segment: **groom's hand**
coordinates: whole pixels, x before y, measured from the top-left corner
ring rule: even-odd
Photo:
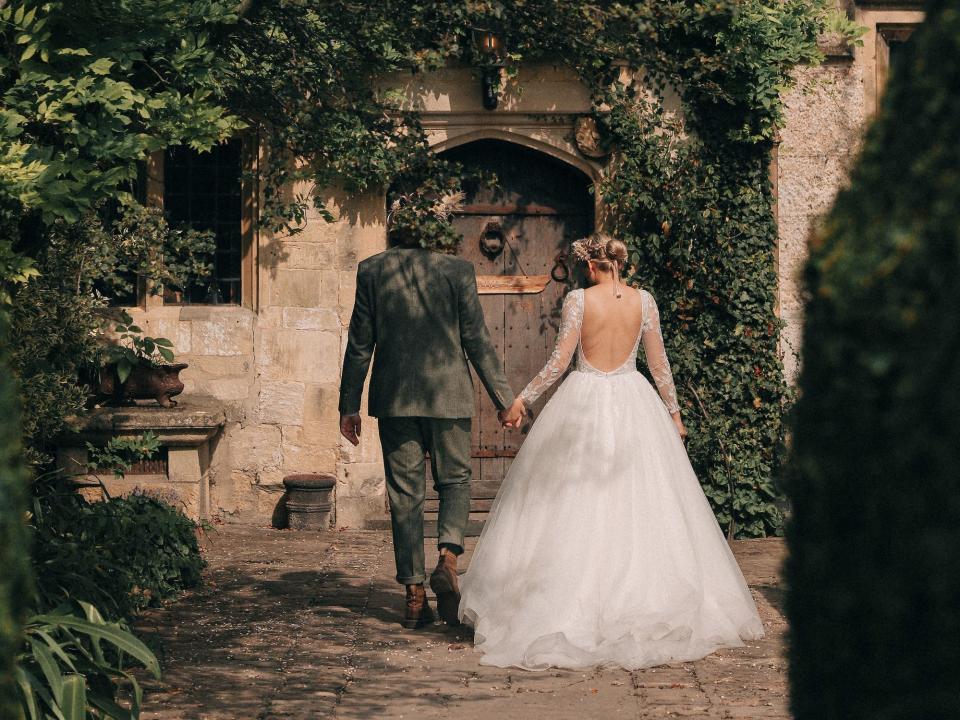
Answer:
[[[521,399],[517,398],[510,407],[498,413],[498,417],[503,427],[518,428],[525,413],[526,409]]]
[[[361,433],[361,419],[359,414],[353,415],[341,415],[340,420],[340,431],[344,438],[345,438],[355,446],[359,445],[359,437]]]

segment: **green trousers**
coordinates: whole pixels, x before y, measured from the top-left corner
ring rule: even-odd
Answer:
[[[459,555],[463,550],[463,539],[469,515],[471,467],[471,418],[449,419],[418,417],[381,417],[378,421],[385,468],[387,490],[391,511],[393,539],[398,583],[417,584],[425,582],[423,508],[426,490],[426,454],[429,453],[433,482],[439,497],[438,546],[447,546]]]

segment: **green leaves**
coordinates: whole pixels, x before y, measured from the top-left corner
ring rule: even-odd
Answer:
[[[134,367],[141,363],[151,364],[156,362],[157,356],[168,363],[174,361],[173,343],[165,338],[156,338],[143,335],[143,330],[134,323],[133,319],[126,310],[120,310],[120,321],[115,322],[111,334],[118,342],[107,346],[104,352],[107,363],[115,363],[118,378],[121,384],[126,382]]]
[[[137,680],[128,670],[128,658],[142,665],[155,678],[160,678],[160,668],[156,657],[142,642],[119,624],[105,621],[95,607],[88,603],[64,604],[53,612],[35,615],[29,619],[25,627],[25,650],[18,656],[17,677],[23,713],[30,719],[86,720],[92,706],[104,713],[102,717],[123,720],[138,717],[142,693]],[[119,679],[132,688],[132,710],[126,710],[117,705],[114,698]]]
[[[227,111],[217,76],[226,61],[208,46],[211,28],[233,16],[232,1],[189,3],[168,0],[151,6],[150,13],[131,5],[111,3],[108,8],[88,0],[58,0],[41,5],[21,0],[7,4],[0,17],[7,22],[0,27],[9,45],[21,48],[3,72],[0,95],[6,127],[12,127],[10,115],[25,119],[15,125],[20,146],[16,154],[0,151],[0,200],[18,205],[14,212],[40,211],[47,224],[60,217],[74,222],[90,207],[127,189],[137,176],[137,163],[145,160],[149,152],[167,144],[192,144],[206,149],[245,126],[239,117]]]
[[[97,446],[89,442],[86,443],[88,458],[85,470],[92,475],[105,470],[110,470],[118,477],[123,477],[133,463],[149,459],[155,455],[159,449],[159,440],[152,431],[147,431],[140,436],[132,438],[112,437],[103,446]]]
[[[84,676],[76,674],[70,674],[64,677],[59,701],[60,709],[65,720],[86,720],[87,714],[87,705],[86,680]]]

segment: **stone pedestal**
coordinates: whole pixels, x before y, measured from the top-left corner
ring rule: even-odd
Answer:
[[[210,512],[209,472],[211,441],[224,425],[225,417],[221,402],[206,396],[187,396],[175,407],[165,408],[155,404],[124,407],[97,408],[84,417],[70,421],[71,430],[59,440],[56,465],[73,476],[80,492],[90,499],[102,499],[104,488],[110,496],[124,495],[135,490],[151,492],[173,504],[194,520],[208,519]],[[87,456],[86,443],[103,444],[113,437],[136,438],[149,431],[157,436],[161,449],[161,459],[144,463],[119,479],[107,468],[93,476],[86,471]]]

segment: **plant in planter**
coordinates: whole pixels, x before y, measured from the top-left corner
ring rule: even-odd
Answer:
[[[120,342],[108,346],[105,352],[107,364],[102,373],[97,390],[100,395],[109,397],[113,403],[129,403],[139,399],[155,399],[162,407],[172,407],[178,403],[171,398],[183,392],[184,386],[178,376],[180,371],[187,367],[187,363],[174,363],[173,343],[169,339],[144,336],[141,328],[135,324],[132,317],[125,311],[121,311],[120,321],[116,323],[114,330]]]

